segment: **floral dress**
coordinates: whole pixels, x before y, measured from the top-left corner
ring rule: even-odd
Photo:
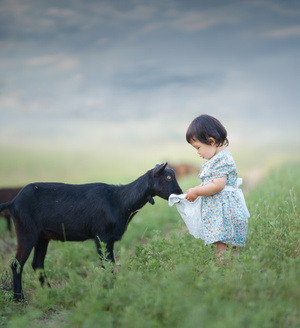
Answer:
[[[221,242],[226,244],[230,244],[234,246],[245,246],[249,213],[245,204],[243,205],[237,191],[237,182],[238,174],[231,152],[224,150],[219,152],[213,157],[202,165],[199,176],[203,185],[210,183],[216,178],[227,177],[226,186],[222,191],[210,196],[202,196],[201,228],[199,237],[204,240],[206,245],[216,242]]]

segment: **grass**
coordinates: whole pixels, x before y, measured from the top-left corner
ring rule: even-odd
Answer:
[[[100,267],[93,242],[75,243],[50,242],[44,270],[53,288],[41,288],[36,275],[30,265],[31,259],[25,264],[23,278],[26,303],[17,304],[12,301],[11,276],[9,265],[14,255],[16,243],[15,238],[10,238],[5,229],[4,219],[0,221],[0,327],[89,327],[93,326],[112,327],[220,327],[300,327],[300,221],[299,217],[300,167],[298,163],[275,167],[269,174],[268,177],[247,194],[246,199],[251,215],[248,228],[247,247],[241,250],[239,258],[232,258],[230,250],[226,255],[225,265],[220,267],[215,261],[213,249],[204,246],[202,241],[195,239],[188,234],[175,207],[169,208],[166,202],[157,198],[154,206],[148,204],[138,213],[129,226],[121,242],[117,243],[115,255],[119,262],[114,271],[110,263],[105,271]],[[190,179],[179,181],[183,189],[195,182]]]

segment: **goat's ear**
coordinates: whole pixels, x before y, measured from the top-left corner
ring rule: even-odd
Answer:
[[[162,172],[168,164],[168,162],[166,162],[164,163],[159,165],[157,164],[154,169],[153,174],[154,172],[154,176],[157,176],[162,173]]]
[[[150,196],[148,196],[147,200],[149,200],[147,201],[153,205],[155,204],[153,203],[155,203],[153,198]]]

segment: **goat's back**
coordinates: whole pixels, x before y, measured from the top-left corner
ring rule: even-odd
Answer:
[[[58,239],[62,240],[65,238],[64,234],[67,234],[67,240],[85,240],[91,238],[95,233],[95,229],[100,235],[103,230],[107,229],[107,225],[112,224],[112,219],[117,208],[113,202],[118,202],[118,195],[117,190],[121,187],[100,183],[96,183],[80,185],[75,185],[59,183],[33,183],[26,186],[10,204],[8,208],[14,220],[16,226],[16,221],[24,226],[28,227],[28,230],[44,232],[50,239]]]
[[[95,207],[97,203],[102,203],[112,195],[118,187],[102,183],[96,183],[77,185],[58,183],[32,183],[23,188],[23,189],[12,202],[14,210],[19,209],[23,211],[30,210],[37,212],[44,215],[49,211],[57,213],[65,214],[70,211],[79,210],[84,212],[90,206]]]

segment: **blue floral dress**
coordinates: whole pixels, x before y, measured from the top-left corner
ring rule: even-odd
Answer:
[[[242,203],[237,193],[234,189],[237,188],[237,183],[238,173],[232,156],[230,152],[225,150],[219,152],[213,157],[202,165],[199,176],[203,185],[211,183],[215,178],[226,177],[227,181],[226,186],[234,187],[232,189],[226,188],[216,194],[209,196],[202,196],[202,217],[201,228],[199,237],[205,241],[205,245],[211,244],[215,242],[221,242],[226,244],[230,244],[234,246],[245,246],[246,241],[249,212]]]

